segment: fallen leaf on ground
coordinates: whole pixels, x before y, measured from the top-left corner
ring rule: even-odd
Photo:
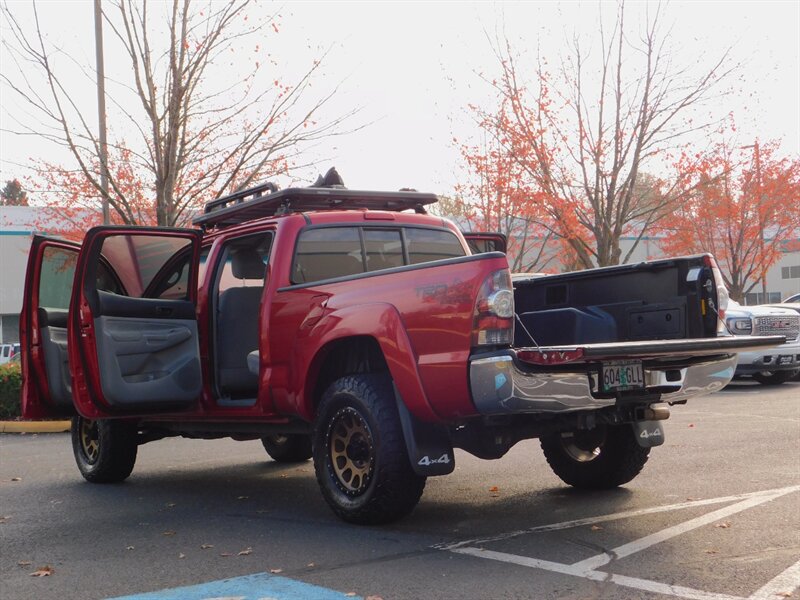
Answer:
[[[11,519],[11,516],[4,516],[0,517],[0,524],[2,524],[6,522],[10,519]]]
[[[281,478],[287,478],[288,476],[288,475],[284,473],[285,474],[281,474]]]
[[[53,567],[46,565],[41,567],[36,571],[30,574],[30,576],[35,577],[41,577],[50,576],[54,571]]]
[[[19,477],[14,477],[10,479],[13,482],[17,482],[21,481],[21,478]]]
[[[238,552],[237,555],[239,556],[243,556],[250,555],[252,552],[252,548],[249,547],[245,549]]]
[[[311,562],[313,563],[309,563],[308,562],[307,567],[312,568],[316,566],[315,563]]]
[[[201,544],[200,548],[204,550],[209,549],[215,547],[211,544]]]
[[[490,493],[491,492],[498,492],[499,490],[498,486],[493,486],[489,488]]]
[[[730,522],[725,521],[715,525],[715,527],[725,529],[730,528],[731,525]]]
[[[183,559],[187,556],[183,553],[179,553],[178,557],[179,559]]]
[[[687,501],[696,501],[700,499],[700,498],[691,497],[687,497],[686,500]]]
[[[274,574],[278,574],[284,571],[283,570],[282,568],[277,568],[275,569],[270,569],[270,573]]]
[[[225,552],[220,554],[221,557],[228,557],[232,556],[232,553]]]
[[[593,531],[598,531],[603,530],[603,527],[598,525],[593,525],[589,528]]]
[[[162,532],[162,535],[167,536],[174,536],[176,533],[177,532],[172,530],[169,530]]]
[[[126,550],[134,550],[134,546],[132,545],[128,545],[130,546],[126,546]]]
[[[706,552],[704,553],[709,554],[717,554],[718,552],[718,550],[714,549],[708,549],[704,551]]]
[[[689,424],[688,425],[689,428],[693,428],[696,426],[692,423],[691,423]]]
[[[785,598],[789,598],[792,597],[793,593],[791,592],[786,591],[782,592],[778,592],[774,595]]]
[[[30,566],[32,563],[32,561],[21,560],[17,562],[18,566]]]
[[[237,500],[245,500],[249,498],[249,496],[244,495],[243,496],[239,496],[238,495]]]

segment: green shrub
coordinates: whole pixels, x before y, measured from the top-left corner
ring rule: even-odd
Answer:
[[[21,416],[21,386],[22,382],[21,371],[21,367],[19,363],[8,363],[0,366],[0,419],[7,419]]]

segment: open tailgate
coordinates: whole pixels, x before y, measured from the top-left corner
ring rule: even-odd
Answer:
[[[786,337],[778,336],[737,336],[680,340],[665,340],[586,344],[566,346],[546,346],[517,348],[517,357],[522,361],[537,364],[557,364],[581,362],[591,362],[612,359],[657,359],[661,358],[680,359],[695,357],[730,354],[774,346],[778,346],[786,342]]]

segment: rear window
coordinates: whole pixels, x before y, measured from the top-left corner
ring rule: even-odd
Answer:
[[[416,264],[449,258],[465,256],[465,251],[456,235],[449,231],[409,227],[397,228],[326,227],[306,230],[300,233],[292,271],[291,283],[305,283],[375,271],[412,264]]]
[[[410,265],[455,257],[464,256],[465,252],[458,238],[451,232],[446,231],[412,228],[407,228],[406,233]]]

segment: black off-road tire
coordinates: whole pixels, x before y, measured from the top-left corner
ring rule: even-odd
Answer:
[[[306,461],[312,457],[312,449],[311,436],[303,434],[287,434],[285,435],[271,435],[261,438],[261,442],[269,456],[275,461],[281,463],[296,463]]]
[[[79,416],[72,419],[71,432],[73,452],[78,467],[83,477],[88,481],[94,483],[116,483],[125,480],[131,473],[135,464],[138,447],[136,436],[137,429],[129,423],[110,419],[90,420]]]
[[[391,380],[385,375],[361,374],[347,376],[333,382],[323,395],[319,406],[313,437],[313,451],[316,476],[324,498],[336,514],[347,522],[369,525],[393,522],[410,513],[418,503],[427,479],[414,473],[408,457]]]
[[[800,370],[786,370],[782,371],[771,371],[757,372],[752,375],[753,379],[763,385],[771,386],[776,385],[780,385],[793,379],[800,374]]]
[[[566,483],[577,488],[590,489],[608,489],[628,483],[639,474],[647,461],[650,449],[639,446],[631,426],[626,424],[611,426],[601,426],[587,432],[571,432],[552,434],[541,437],[540,442],[548,463],[556,475]]]

